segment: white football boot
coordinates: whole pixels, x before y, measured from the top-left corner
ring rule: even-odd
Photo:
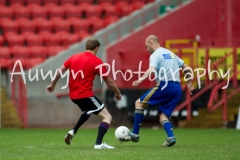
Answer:
[[[74,136],[74,130],[70,130],[65,137],[65,143],[69,145],[70,145],[71,141]]]
[[[105,143],[101,143],[103,144],[97,145],[95,143],[94,148],[95,149],[114,149],[116,148]]]

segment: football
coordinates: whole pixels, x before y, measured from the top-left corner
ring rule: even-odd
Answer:
[[[119,126],[115,131],[115,135],[116,139],[120,140],[118,139],[123,138],[129,135],[130,133],[129,129],[125,126]]]

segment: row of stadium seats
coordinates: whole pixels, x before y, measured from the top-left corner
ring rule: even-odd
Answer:
[[[9,47],[14,46],[52,46],[59,45],[68,46],[81,40],[90,35],[85,31],[80,31],[73,34],[71,34],[67,32],[59,32],[56,34],[52,34],[48,32],[43,32],[40,34],[30,34],[25,36],[12,33],[7,35],[5,39],[0,36],[0,46],[4,46],[7,43]]]
[[[89,36],[96,31],[107,26],[108,25],[117,21],[123,16],[130,14],[134,10],[141,8],[147,3],[153,0],[128,1],[126,0],[52,0],[10,0],[6,1],[0,0],[0,31],[2,31],[2,35],[0,35],[0,60],[1,68],[12,68],[16,60],[20,59],[25,69],[28,69],[50,57],[67,48],[74,43],[80,41],[84,38]]]
[[[1,52],[0,53],[1,59],[20,58],[47,58],[56,55],[56,51],[60,51],[66,49],[66,47],[62,46],[33,46],[29,47],[19,46],[14,46],[10,47],[0,47]]]
[[[23,5],[27,5],[36,4],[40,5],[51,4],[55,4],[59,5],[64,4],[72,4],[76,5],[81,3],[98,4],[105,3],[109,3],[114,4],[118,2],[136,2],[134,1],[144,2],[149,3],[147,2],[151,2],[154,0],[0,0],[0,6],[10,5],[10,6],[18,4]]]
[[[66,32],[62,32],[57,34],[53,34],[46,32],[42,32],[42,34],[29,34],[29,35],[25,37],[20,35],[15,35],[13,34],[8,37],[7,36],[5,43],[4,41],[0,42],[2,45],[3,47],[6,42],[8,43],[8,46],[51,46],[58,45],[69,46],[74,43],[80,41],[86,37],[90,36],[89,35],[86,31],[80,31],[73,34],[71,34]]]
[[[29,69],[35,66],[36,65],[41,63],[45,61],[45,58],[15,58],[11,59],[0,59],[1,68],[6,68],[4,69],[12,70],[15,63],[16,63],[19,59],[23,67],[23,69]],[[19,69],[19,67],[15,68],[18,69]]]
[[[44,18],[48,19],[56,17],[67,18],[71,17],[86,18],[93,16],[103,17],[107,17],[112,15],[121,17],[127,15],[133,11],[141,8],[146,4],[142,2],[133,2],[130,6],[128,3],[124,2],[120,2],[115,5],[110,4],[108,3],[104,3],[100,5],[82,4],[79,5],[67,4],[60,6],[54,5],[56,4],[51,4],[44,6],[38,6],[40,5],[32,6],[24,6],[6,7],[4,6],[0,7],[0,19],[4,19],[8,18],[9,19],[26,18],[30,19],[37,18]]]
[[[14,21],[7,19],[4,20],[0,22],[0,25],[3,32],[5,34],[9,32],[19,33],[24,34],[32,33],[49,32],[57,32],[61,31],[68,32],[75,32],[83,30],[88,31],[91,33],[95,32],[95,31],[104,27],[105,27],[111,23],[118,21],[119,18],[116,16],[108,16],[110,17],[103,19],[98,18],[100,17],[90,17],[86,19],[81,19],[74,17],[67,19],[57,18],[53,18],[49,20],[41,18],[37,18],[32,20],[26,19],[18,19]]]

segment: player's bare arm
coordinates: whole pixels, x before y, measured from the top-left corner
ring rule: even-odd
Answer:
[[[121,100],[121,94],[118,88],[113,80],[109,77],[105,78],[104,80],[108,88],[115,93],[115,96],[116,100],[119,100],[117,101]]]
[[[190,67],[184,63],[182,67],[182,69],[184,72],[184,73],[186,76],[188,80],[187,82],[187,86],[190,93],[192,96],[192,91],[195,89],[190,78],[189,80],[190,77],[190,74],[186,74],[191,72],[190,69],[192,67]]]
[[[63,64],[59,69],[57,74],[55,78],[49,86],[46,87],[48,88],[46,88],[48,92],[53,92],[56,84],[57,84],[57,82],[59,79],[62,73],[63,74],[67,69]]]
[[[133,82],[132,85],[133,86],[137,86],[150,76],[150,74],[151,74],[155,73],[156,69],[156,68],[151,66],[151,67],[148,68],[148,69],[144,74],[139,80]]]

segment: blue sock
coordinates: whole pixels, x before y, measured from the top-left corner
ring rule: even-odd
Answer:
[[[162,123],[162,125],[164,129],[167,134],[168,137],[174,137],[172,125],[168,120],[164,120]]]
[[[144,115],[144,110],[142,109],[135,109],[134,120],[134,126],[132,132],[133,133],[138,135],[139,133],[140,127],[143,121]]]

